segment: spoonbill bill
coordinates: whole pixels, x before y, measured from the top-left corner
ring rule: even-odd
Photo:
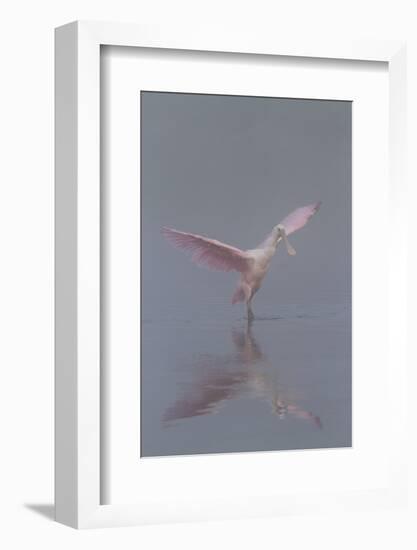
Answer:
[[[321,203],[317,202],[306,206],[297,208],[272,229],[263,242],[253,249],[243,250],[204,236],[180,231],[166,227],[162,227],[162,233],[168,241],[176,247],[187,251],[192,252],[192,261],[197,264],[213,270],[229,272],[236,271],[240,273],[240,278],[236,289],[232,297],[232,304],[245,301],[248,319],[253,321],[254,317],[251,305],[254,295],[258,291],[267,272],[278,245],[282,240],[289,255],[293,256],[297,253],[288,241],[288,235],[304,227],[308,221],[318,210]]]

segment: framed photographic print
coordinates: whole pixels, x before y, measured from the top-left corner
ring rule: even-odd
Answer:
[[[56,519],[76,528],[212,518],[246,517],[321,509],[400,504],[405,497],[406,478],[402,470],[405,430],[405,233],[403,181],[405,45],[395,42],[290,42],[272,37],[196,29],[187,32],[116,24],[76,22],[56,30]]]

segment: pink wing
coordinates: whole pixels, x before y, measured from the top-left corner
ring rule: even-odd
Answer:
[[[302,228],[308,221],[318,210],[320,208],[321,202],[318,202],[313,204],[303,207],[298,208],[288,215],[280,224],[284,226],[287,235],[288,235]]]
[[[168,241],[178,248],[193,252],[192,257],[192,261],[199,265],[207,267],[214,270],[223,271],[234,271],[242,272],[247,269],[251,261],[250,257],[243,251],[237,248],[227,245],[216,240],[211,239],[198,235],[187,233],[164,227],[162,233]]]
[[[322,424],[320,418],[311,413],[312,412],[305,411],[294,405],[290,405],[286,408],[288,408],[288,412],[299,418],[309,420],[318,428],[322,429]]]
[[[217,411],[220,405],[234,396],[239,393],[239,385],[246,380],[246,374],[230,371],[224,369],[225,364],[224,360],[219,361],[220,367],[220,372],[213,368],[213,361],[215,363],[215,358],[209,357],[207,365],[197,363],[194,367],[206,369],[207,375],[203,376],[200,371],[201,378],[195,382],[185,386],[186,390],[180,398],[171,406],[167,408],[163,416],[163,421],[167,423],[182,419],[211,414]]]

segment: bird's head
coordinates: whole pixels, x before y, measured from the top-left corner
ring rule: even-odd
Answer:
[[[283,224],[279,224],[274,227],[274,229],[277,233],[277,242],[281,239],[282,239],[286,247],[288,255],[294,256],[296,253],[295,249],[291,246],[288,240],[286,232],[285,227]]]
[[[287,406],[282,402],[278,399],[274,401],[274,409],[279,419],[283,419],[287,416],[288,410]]]

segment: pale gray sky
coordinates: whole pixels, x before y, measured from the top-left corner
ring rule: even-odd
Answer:
[[[297,252],[296,257],[288,257],[281,248],[254,302],[255,312],[261,303],[343,303],[350,300],[351,268],[351,102],[147,92],[141,92],[142,130],[142,246],[143,318],[149,318],[156,314],[160,303],[179,305],[184,309],[213,298],[228,301],[233,292],[237,274],[210,272],[193,265],[184,253],[171,247],[161,236],[160,229],[165,226],[205,235],[245,249],[257,245],[276,223],[297,207],[321,200],[322,208],[305,228],[293,235],[291,241]]]

